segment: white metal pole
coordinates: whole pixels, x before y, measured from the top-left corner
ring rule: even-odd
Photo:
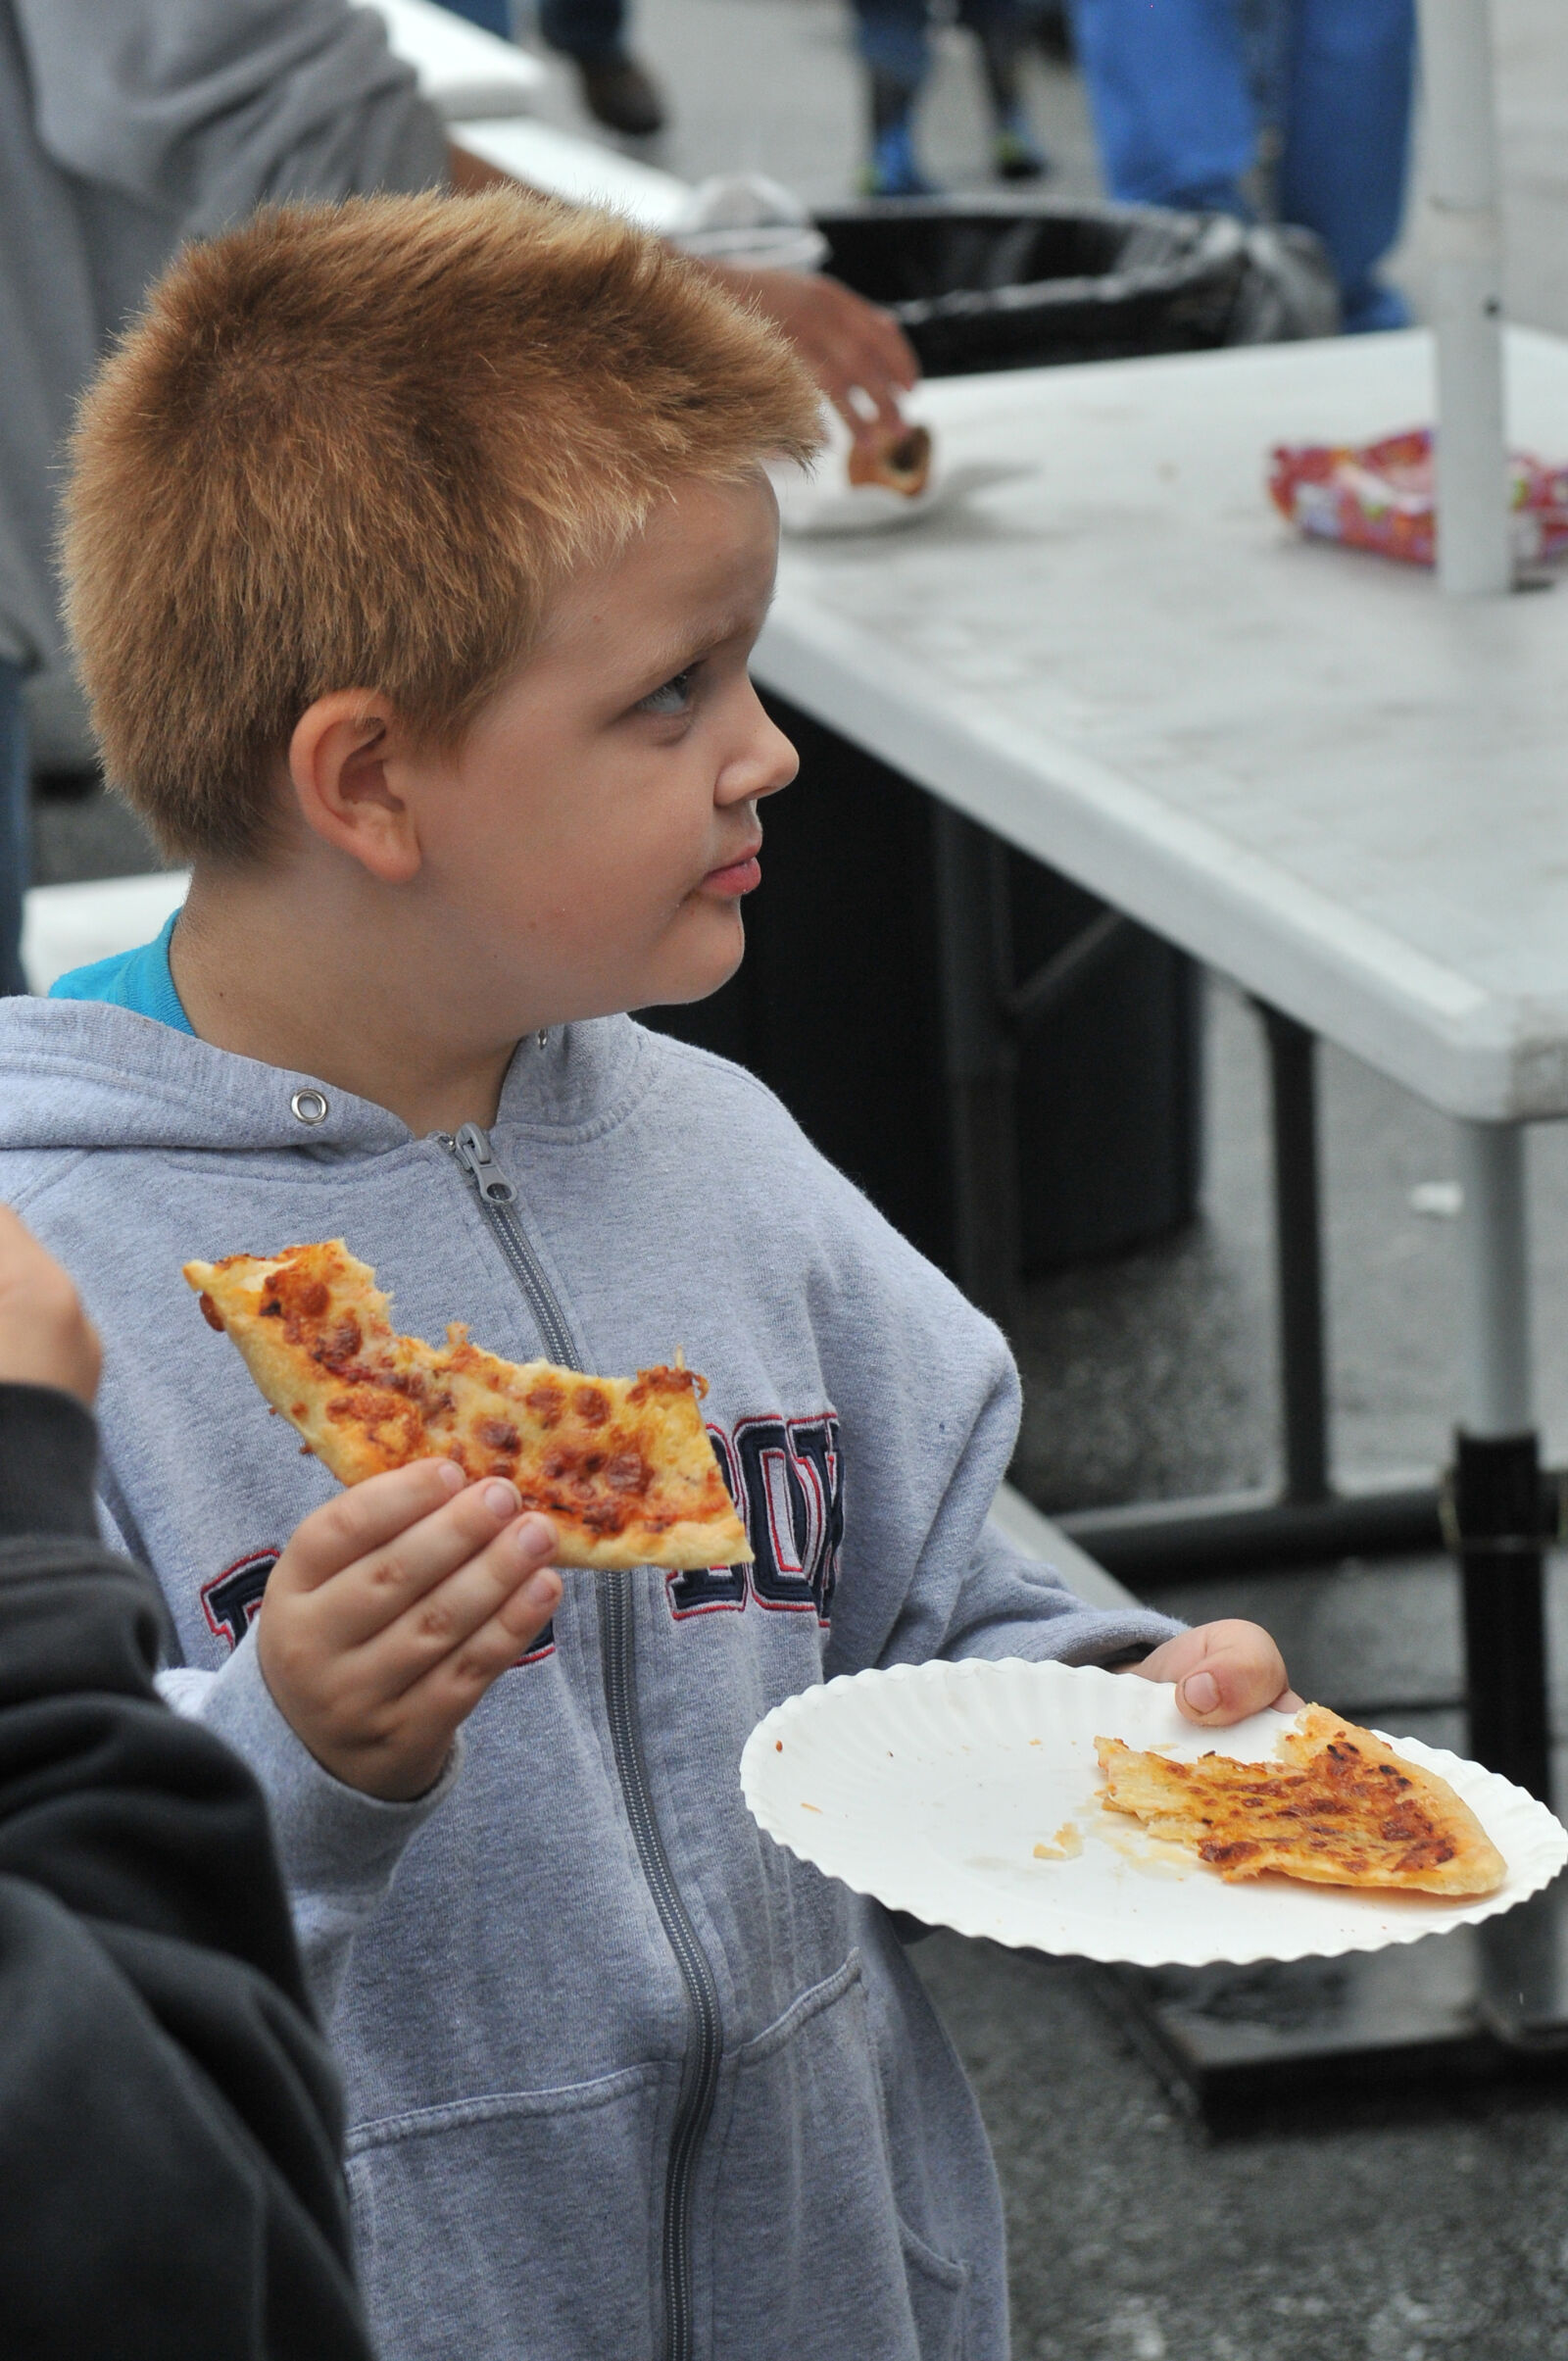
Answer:
[[[1501,242],[1490,0],[1419,0],[1426,123],[1425,162],[1429,228],[1434,258],[1434,320],[1437,347],[1437,540],[1439,584],[1450,596],[1495,595],[1510,589],[1513,574],[1504,419],[1501,336]]]
[[[1517,1124],[1461,1120],[1457,1124],[1458,1166],[1464,1197],[1460,1243],[1464,1260],[1465,1433],[1479,1440],[1522,1436],[1533,1428],[1530,1313],[1523,1127]]]

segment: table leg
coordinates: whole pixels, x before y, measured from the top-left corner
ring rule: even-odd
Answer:
[[[1259,1000],[1269,1065],[1284,1482],[1277,1496],[1234,1496],[1078,1512],[1058,1519],[1065,1530],[1116,1576],[1133,1584],[1235,1568],[1257,1574],[1346,1557],[1432,1549],[1441,1546],[1438,1493],[1433,1485],[1348,1496],[1336,1494],[1330,1484],[1316,1081],[1316,1040],[1307,1028]]]
[[[1452,1523],[1463,1590],[1471,1749],[1478,1759],[1546,1799],[1550,1794],[1544,1588],[1544,1521],[1538,1440],[1533,1427],[1529,1282],[1522,1128],[1516,1125],[1465,1121],[1458,1125],[1459,1171],[1463,1189],[1465,1392],[1463,1421],[1455,1440]]]
[[[945,803],[932,806],[944,1027],[944,1052],[953,1144],[956,1254],[958,1281],[972,1300],[1005,1324],[1018,1273],[1019,1243],[1014,1099],[1015,1052],[1002,1015],[1001,987],[1005,965],[1005,853],[999,840]]]
[[[1325,1501],[1330,1496],[1325,1328],[1319,1190],[1315,1039],[1307,1029],[1269,1005],[1257,1003],[1265,1034],[1270,1072],[1277,1289],[1284,1478],[1281,1499],[1291,1504]]]

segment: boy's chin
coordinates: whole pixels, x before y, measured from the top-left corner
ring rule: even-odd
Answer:
[[[743,961],[746,947],[743,924],[738,910],[732,913],[726,941],[686,946],[686,956],[671,964],[640,1005],[649,1007],[689,1005],[705,1000],[718,991],[735,975]]]

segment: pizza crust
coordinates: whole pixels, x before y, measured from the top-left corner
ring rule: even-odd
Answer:
[[[510,1363],[471,1344],[461,1324],[450,1328],[444,1350],[397,1333],[373,1273],[337,1240],[291,1248],[272,1257],[239,1255],[182,1266],[211,1325],[230,1336],[263,1396],[337,1479],[348,1485],[428,1455],[449,1455],[472,1478],[501,1474],[516,1485],[524,1506],[549,1514],[557,1525],[559,1565],[619,1569],[649,1563],[675,1569],[746,1562],[753,1555],[697,1407],[707,1382],[682,1366],[646,1368],[633,1379],[602,1379],[543,1362]]]
[[[1277,1744],[1281,1761],[1246,1763],[1212,1752],[1193,1762],[1133,1750],[1114,1738],[1096,1739],[1107,1807],[1138,1818],[1153,1835],[1185,1845],[1231,1883],[1272,1872],[1307,1882],[1466,1896],[1491,1893],[1504,1881],[1508,1867],[1466,1803],[1436,1774],[1402,1756],[1373,1734],[1316,1705],[1305,1707]]]

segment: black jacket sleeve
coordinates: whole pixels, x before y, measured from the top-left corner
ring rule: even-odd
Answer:
[[[260,1792],[239,1759],[205,1731],[167,1712],[152,1686],[162,1612],[152,1580],[102,1549],[92,1520],[93,1421],[73,1400],[45,1389],[0,1386],[0,2341],[14,2361],[74,2361],[93,2351],[170,2361],[368,2361],[369,2349],[352,2284],[339,2163],[339,2096],[330,2059],[313,2027]]]

